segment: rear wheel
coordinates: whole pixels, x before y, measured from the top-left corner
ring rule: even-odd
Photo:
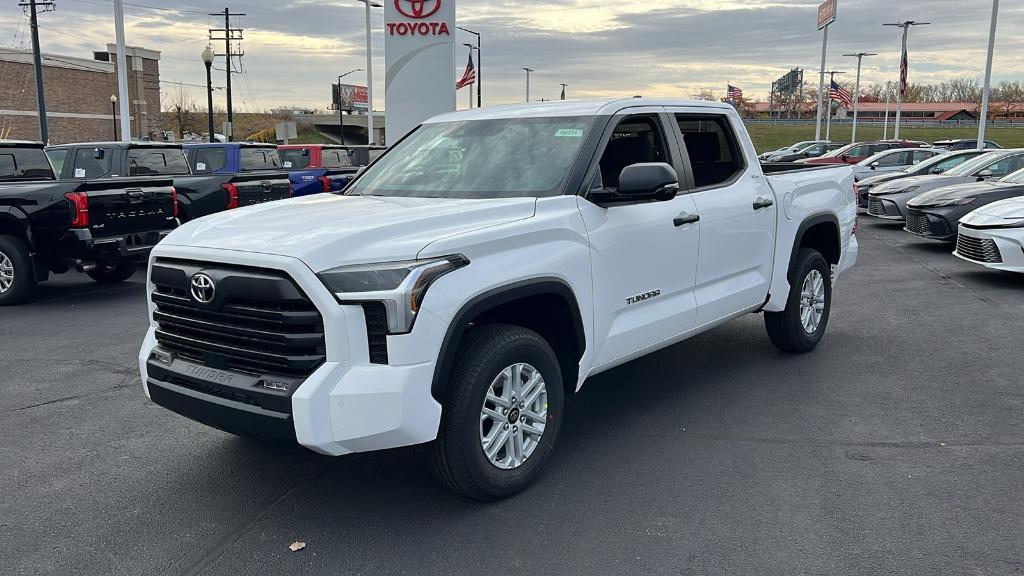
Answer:
[[[458,352],[460,357],[448,386],[438,438],[431,446],[431,468],[438,480],[449,489],[470,498],[485,501],[506,497],[524,489],[537,477],[554,447],[560,428],[564,397],[561,374],[556,356],[546,341],[535,332],[516,326],[493,324],[473,329]]]
[[[136,268],[135,264],[129,260],[123,260],[119,261],[101,264],[94,269],[87,272],[88,277],[101,284],[113,284],[122,282],[134,275]]]
[[[35,271],[28,248],[22,240],[12,236],[0,235],[0,305],[12,305],[22,303],[30,299],[34,292],[36,285]]]
[[[823,336],[829,319],[832,293],[830,266],[819,251],[802,247],[798,253],[794,265],[790,293],[785,310],[781,312],[768,312],[764,314],[766,328],[770,339],[775,346],[784,351],[798,353],[807,352],[815,348]]]

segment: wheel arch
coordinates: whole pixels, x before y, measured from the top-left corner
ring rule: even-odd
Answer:
[[[795,236],[788,267],[787,278],[792,282],[793,265],[800,249],[804,247],[813,248],[819,251],[831,265],[835,265],[839,263],[841,257],[842,249],[838,217],[834,213],[827,212],[812,215],[806,218],[800,225]]]
[[[31,251],[34,244],[30,227],[24,217],[17,212],[11,207],[4,207],[0,206],[0,235],[7,235],[16,237],[25,241]]]
[[[455,366],[460,345],[471,327],[478,324],[499,322],[523,327],[536,331],[548,341],[559,360],[565,393],[575,393],[580,362],[586,348],[586,338],[583,319],[575,293],[564,280],[552,277],[542,277],[518,282],[487,291],[467,301],[455,314],[448,327],[441,345],[431,387],[431,394],[440,403],[444,403],[448,381]],[[541,315],[537,306],[548,305]]]

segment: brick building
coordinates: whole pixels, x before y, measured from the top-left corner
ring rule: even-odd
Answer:
[[[116,47],[109,43],[104,51],[94,52],[92,59],[50,54],[42,54],[45,100],[51,144],[112,139],[115,121],[110,98],[118,93],[116,67]],[[0,131],[0,139],[16,139],[39,140],[39,133],[34,73],[31,51],[5,50],[0,52]],[[126,53],[132,138],[137,139],[160,131],[159,51],[129,46]]]

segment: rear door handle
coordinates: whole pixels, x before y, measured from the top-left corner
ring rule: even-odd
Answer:
[[[682,212],[675,218],[674,218],[673,222],[676,227],[684,226],[684,225],[698,222],[700,220],[700,216],[696,214],[691,214],[687,212]]]
[[[755,200],[752,205],[754,210],[758,210],[770,207],[774,205],[774,201],[769,198],[763,198],[763,197]]]

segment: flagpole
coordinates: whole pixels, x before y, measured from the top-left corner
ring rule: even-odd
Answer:
[[[917,22],[912,20],[908,20],[903,22],[882,24],[885,26],[893,26],[903,28],[902,41],[902,47],[900,63],[900,79],[897,86],[896,113],[894,135],[894,139],[899,139],[903,93],[906,88],[909,84],[909,66],[907,58],[908,33],[911,26],[918,25],[926,25],[931,24],[926,22]]]

